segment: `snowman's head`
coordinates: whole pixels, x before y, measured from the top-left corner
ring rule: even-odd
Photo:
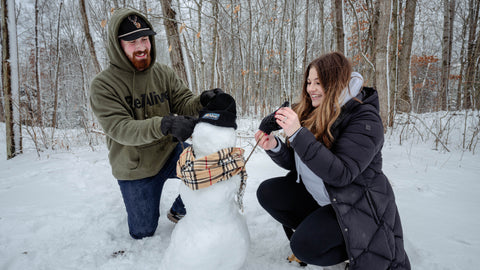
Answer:
[[[215,96],[213,100],[199,112],[199,118],[192,135],[193,149],[197,158],[211,154],[228,147],[235,147],[236,141],[236,133],[235,131],[237,127],[236,120],[236,104],[234,98],[228,94],[222,93]]]
[[[230,127],[226,127],[216,126],[206,122],[200,122],[196,124],[196,125],[192,134],[192,147],[196,158],[200,158],[219,151],[222,149],[236,146],[236,132],[234,128]]]

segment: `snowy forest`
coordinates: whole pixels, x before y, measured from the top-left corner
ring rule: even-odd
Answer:
[[[480,217],[478,213],[480,182],[480,0],[474,0],[102,0],[0,0],[2,74],[0,99],[0,270],[31,269],[100,269],[105,270],[160,269],[176,225],[167,219],[167,214],[183,183],[174,178],[167,180],[162,191],[158,227],[154,236],[135,241],[129,234],[126,209],[118,182],[112,174],[104,132],[93,114],[89,101],[89,87],[93,77],[110,65],[106,50],[108,25],[114,9],[127,7],[140,11],[151,21],[156,32],[156,61],[171,66],[195,94],[214,88],[221,88],[235,98],[237,113],[236,145],[246,151],[248,179],[243,199],[244,216],[251,241],[242,270],[333,270],[309,264],[305,267],[286,261],[292,251],[281,225],[259,204],[256,193],[262,182],[273,177],[284,176],[287,171],[278,166],[256,143],[254,135],[262,119],[285,101],[296,102],[302,86],[305,67],[316,57],[332,51],[341,51],[352,61],[354,70],[364,77],[364,85],[376,88],[380,99],[380,114],[384,123],[383,162],[382,169],[392,186],[402,221],[404,246],[414,270],[452,270],[475,269],[480,251]],[[219,256],[230,257],[229,250],[215,250]],[[284,131],[275,131],[277,136],[284,140]]]
[[[237,1],[119,0],[94,1],[84,0],[2,0],[2,83],[0,121],[7,122],[7,132],[25,128],[39,149],[56,147],[53,134],[56,129],[83,128],[86,138],[101,132],[89,108],[88,99],[89,83],[95,75],[109,64],[105,49],[107,40],[106,26],[114,9],[120,7],[129,7],[142,11],[152,22],[156,31],[157,61],[171,65],[195,93],[212,88],[221,88],[236,98],[241,116],[262,117],[285,100],[295,101],[300,89],[305,65],[324,52],[341,51],[354,63],[354,70],[362,74],[367,85],[378,89],[381,101],[381,114],[385,127],[395,127],[398,114],[445,112],[443,125],[447,123],[451,114],[462,112],[467,122],[480,107],[480,57],[479,0],[444,0],[440,1],[410,0],[382,1],[329,0],[259,1],[241,0]],[[475,131],[465,135],[463,148],[472,150],[478,141],[479,119],[473,119]],[[444,143],[445,125],[431,130]],[[21,151],[21,142],[17,142],[9,156]]]

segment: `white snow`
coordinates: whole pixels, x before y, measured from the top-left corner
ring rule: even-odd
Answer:
[[[94,152],[87,143],[73,144],[74,139],[68,140],[71,144],[69,150],[44,151],[38,156],[35,150],[24,139],[25,153],[6,161],[5,146],[5,125],[0,125],[0,269],[158,269],[170,241],[170,237],[175,225],[166,219],[166,212],[177,195],[180,183],[177,179],[167,180],[161,202],[161,216],[156,234],[152,237],[141,240],[133,240],[128,233],[126,214],[118,185],[111,174],[106,147],[101,143]],[[385,173],[393,184],[404,229],[406,249],[412,264],[412,269],[422,270],[439,269],[475,269],[476,259],[480,251],[480,220],[478,207],[480,207],[480,155],[450,147],[451,152],[432,150],[433,140],[420,142],[411,137],[400,144],[397,136],[387,136],[383,152]],[[276,166],[262,150],[257,149],[247,163],[248,183],[244,198],[245,216],[251,238],[250,247],[244,267],[248,270],[283,269],[303,269],[285,261],[291,252],[281,226],[270,217],[259,205],[256,198],[256,189],[261,181],[274,176],[283,175],[285,171]],[[260,121],[249,119],[239,123],[237,146],[244,147],[248,156],[253,146],[252,134]],[[305,269],[323,269],[309,265]]]

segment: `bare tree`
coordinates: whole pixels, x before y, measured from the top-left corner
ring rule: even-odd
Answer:
[[[188,80],[181,48],[180,35],[179,36],[178,25],[176,19],[176,12],[172,8],[171,4],[171,0],[160,0],[162,7],[162,12],[164,17],[165,17],[163,21],[167,37],[169,47],[171,63],[173,68],[177,73],[182,80],[188,85]]]
[[[390,83],[389,102],[390,106],[389,108],[388,127],[393,127],[394,122],[395,108],[396,110],[395,102],[397,86],[397,76],[398,58],[398,54],[399,22],[399,0],[393,0],[392,5],[392,23],[391,44],[390,57],[389,59],[390,63],[389,67],[390,67],[389,73],[390,77]]]
[[[17,41],[15,11],[15,0],[1,0],[1,7],[2,12],[1,17],[2,41],[2,74],[4,105],[6,125],[6,137],[7,159],[11,159],[22,152],[21,133],[18,105],[18,94],[19,90],[18,81],[18,66]]]
[[[449,81],[451,61],[452,52],[453,32],[455,9],[455,0],[443,0],[444,6],[444,21],[443,28],[442,51],[442,60],[441,75],[440,98],[439,105],[442,110],[448,110],[449,85]]]
[[[324,8],[324,0],[318,0],[319,6],[319,19],[321,36],[320,41],[320,53],[323,54],[326,52],[325,39],[325,29]]]
[[[38,34],[39,22],[39,5],[38,0],[35,0],[35,46],[34,44],[35,50],[35,58],[34,62],[35,66],[35,83],[36,87],[37,107],[37,121],[40,126],[43,126],[43,121],[42,112],[43,114],[42,105],[42,97],[41,99],[42,94],[40,82],[40,77],[41,77],[40,73],[39,64],[39,43],[38,39],[39,33]]]
[[[440,42],[427,42],[443,29],[440,17],[431,14],[440,14],[439,1],[397,0],[386,1],[376,0],[361,1],[347,0],[227,0],[223,1],[203,0],[186,1],[176,0],[112,0],[100,1],[82,0],[74,1],[75,5],[64,5],[60,15],[59,6],[63,0],[36,0],[39,7],[33,11],[33,4],[22,6],[24,1],[17,1],[18,22],[22,29],[28,29],[17,38],[24,46],[19,48],[19,74],[21,110],[24,123],[37,124],[36,117],[41,115],[44,126],[73,127],[78,126],[91,114],[87,105],[88,84],[99,69],[92,59],[97,58],[100,64],[107,63],[107,40],[106,27],[112,7],[130,7],[148,14],[154,25],[160,17],[165,25],[166,36],[170,54],[157,56],[170,58],[172,66],[193,91],[197,93],[204,88],[220,87],[237,98],[241,115],[266,115],[286,99],[296,101],[304,67],[313,56],[333,50],[343,51],[352,60],[355,70],[362,73],[366,84],[375,86],[379,92],[382,106],[387,106],[389,115],[382,118],[392,120],[385,126],[393,126],[393,117],[396,111],[411,111],[412,103],[421,104],[424,111],[438,110],[435,104],[477,107],[479,95],[479,36],[478,0],[441,0],[457,8],[448,18],[454,23],[444,29],[453,29],[454,38],[450,37],[450,62],[444,62],[442,75]],[[456,94],[457,100],[437,102],[441,88],[450,91],[449,98]],[[459,80],[453,91],[453,80]],[[391,15],[391,23],[385,21]],[[165,46],[159,42],[156,46]]]
[[[218,1],[213,1],[212,6],[212,14],[214,22],[213,23],[212,44],[211,65],[211,72],[209,88],[214,88],[216,84],[216,76],[215,76],[217,69],[217,55],[218,31],[219,5]]]
[[[94,66],[96,73],[99,73],[101,70],[100,64],[99,64],[93,40],[90,32],[89,23],[86,7],[85,0],[79,0],[80,7],[80,11],[82,18],[83,29],[90,53],[92,62]]]
[[[480,2],[477,0],[470,0],[469,9],[469,16],[467,22],[469,28],[467,48],[467,55],[466,62],[467,64],[465,74],[464,85],[464,100],[463,104],[465,109],[472,109],[474,102],[473,102],[475,94],[474,84],[475,78],[475,68],[478,66],[477,61],[479,57],[480,50],[478,48],[478,42],[480,42],[480,33],[477,33],[477,27],[479,23],[479,12]],[[479,101],[475,106],[480,106]]]
[[[307,65],[308,49],[308,38],[309,20],[308,22],[309,14],[309,0],[306,0],[305,23],[304,21],[304,52],[302,64],[303,70],[302,74],[305,70]]]
[[[374,59],[375,69],[374,86],[378,91],[380,102],[380,115],[384,124],[385,128],[388,123],[388,110],[389,106],[388,99],[389,92],[388,79],[389,81],[388,72],[388,54],[389,32],[391,17],[391,6],[392,8],[391,0],[385,0],[383,1],[377,1],[375,5],[374,22],[375,35],[374,36]]]
[[[63,2],[61,2],[59,7],[57,25],[57,31],[56,40],[57,38],[56,47],[56,65],[55,74],[54,99],[54,103],[53,101],[54,106],[52,118],[52,126],[54,129],[57,128],[57,122],[58,100],[58,85],[59,77],[60,55],[60,44],[59,46],[60,40],[59,36],[60,32],[60,21]],[[52,133],[52,138],[53,136],[53,131]]]
[[[399,51],[398,68],[398,76],[397,83],[398,87],[397,102],[397,110],[404,112],[409,112],[412,108],[411,104],[410,91],[410,64],[412,48],[414,33],[415,19],[415,15],[417,0],[406,0],[405,12],[404,21],[403,34],[401,38],[401,46]]]
[[[344,31],[343,14],[343,0],[334,0],[335,20],[335,27],[336,46],[336,50],[343,53],[345,52],[345,35]]]

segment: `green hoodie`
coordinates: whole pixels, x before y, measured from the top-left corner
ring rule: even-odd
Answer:
[[[117,37],[119,26],[123,19],[133,14],[143,18],[153,30],[152,26],[143,15],[128,9],[120,9],[115,11],[110,20],[108,28],[108,45],[107,50],[110,61],[108,68],[97,75],[90,84],[90,101],[91,107],[106,135],[107,146],[109,150],[109,158],[114,177],[120,180],[131,180],[145,178],[157,174],[166,162],[177,143],[173,142],[171,135],[164,136],[160,128],[162,117],[174,113],[180,115],[196,115],[201,108],[199,97],[195,97],[171,68],[155,62],[156,55],[154,38],[150,35],[152,60],[150,67],[142,71],[137,71],[126,56]]]

